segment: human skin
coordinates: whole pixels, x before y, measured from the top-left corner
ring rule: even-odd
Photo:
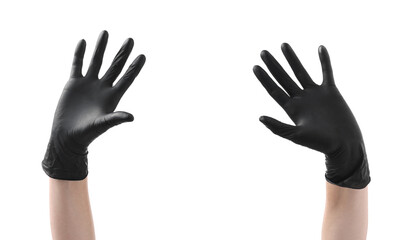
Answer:
[[[49,181],[49,192],[51,229],[53,240],[91,240],[95,239],[95,235],[92,215],[88,191],[88,177],[80,181],[69,181],[50,178]]]
[[[326,182],[326,202],[322,230],[322,240],[365,240],[367,235],[368,223],[368,187],[361,189],[355,189],[340,187],[330,183]]]

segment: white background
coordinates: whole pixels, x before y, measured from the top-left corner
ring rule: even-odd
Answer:
[[[410,17],[404,1],[314,1],[150,1],[66,1],[2,1],[0,8],[1,123],[0,208],[0,239],[51,239],[48,212],[48,178],[43,172],[40,164],[46,149],[55,108],[62,89],[69,75],[73,53],[77,42],[83,38],[87,41],[86,64],[89,60],[100,31],[106,29],[110,35],[102,71],[106,70],[126,37],[134,37],[135,45],[131,59],[143,52],[148,59],[145,66],[117,108],[134,113],[135,121],[112,129],[92,143],[89,149],[89,186],[97,239],[319,239],[325,200],[324,157],[321,153],[296,145],[273,134],[258,121],[259,115],[267,115],[291,123],[285,113],[265,91],[252,73],[253,64],[263,64],[259,57],[260,50],[268,49],[293,76],[279,48],[282,42],[289,42],[314,80],[321,83],[321,70],[316,48],[322,43],[328,48],[333,65],[336,83],[358,120],[366,142],[372,180],[369,186],[369,226],[368,239],[409,239],[410,214],[408,137],[409,132],[409,27]]]

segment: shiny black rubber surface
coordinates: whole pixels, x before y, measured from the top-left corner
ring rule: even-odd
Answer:
[[[70,180],[82,180],[88,175],[87,149],[90,143],[100,135],[112,127],[125,122],[131,122],[134,118],[132,114],[125,112],[114,112],[120,100],[142,68],[145,62],[145,55],[139,55],[132,63],[125,73],[113,87],[113,83],[119,75],[127,60],[133,48],[133,39],[127,39],[115,57],[110,67],[100,80],[98,76],[102,63],[104,53],[108,39],[108,33],[104,30],[100,35],[87,73],[83,77],[82,70],[83,61],[86,45],[84,40],[80,41],[77,46],[74,57],[70,79],[65,86],[55,112],[51,135],[47,150],[43,161],[42,166],[47,175],[55,179]]]
[[[334,81],[332,69],[328,52],[324,46],[319,46],[319,55],[322,67],[323,81],[321,85],[315,83],[304,68],[289,44],[283,43],[282,51],[300,83],[302,88],[296,84],[276,60],[268,51],[262,51],[261,57],[271,73],[284,90],[280,88],[260,66],[255,66],[253,70],[256,76],[268,92],[285,111],[296,125],[289,125],[267,116],[260,117],[260,121],[274,133],[295,143],[325,153],[327,170],[325,176],[328,182],[344,187],[359,189],[366,187],[370,181],[370,173],[363,138],[359,127],[353,114],[337,88]]]

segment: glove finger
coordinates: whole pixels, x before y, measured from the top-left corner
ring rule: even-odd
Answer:
[[[286,139],[293,141],[295,140],[296,133],[297,131],[297,127],[283,123],[273,118],[266,116],[261,116],[259,119],[263,124],[275,134],[280,136]]]
[[[276,84],[266,72],[267,71],[263,70],[260,66],[254,66],[253,70],[255,75],[267,91],[275,100],[279,105],[283,107],[289,99],[289,96]]]
[[[100,70],[102,64],[103,58],[107,43],[108,39],[108,32],[104,30],[105,31],[102,31],[98,38],[94,53],[92,58],[90,64],[87,74],[88,75],[94,76],[98,77],[98,74]]]
[[[144,65],[145,61],[145,56],[141,54],[136,58],[121,78],[116,84],[114,87],[117,91],[119,91],[121,97],[123,95],[132,83]]]
[[[111,85],[115,80],[121,72],[133,48],[134,44],[134,43],[133,39],[129,38],[124,42],[124,43],[119,51],[116,55],[110,67],[102,78],[102,81],[104,81]]]
[[[293,71],[295,75],[301,84],[305,89],[311,87],[317,86],[317,84],[313,82],[313,81],[303,66],[295,53],[291,47],[288,43],[283,43],[281,47],[282,51]]]
[[[323,78],[323,83],[321,84],[326,85],[335,86],[335,85],[332,68],[329,55],[327,49],[323,46],[321,45],[318,50],[322,68]]]
[[[86,43],[84,39],[83,39],[78,42],[75,52],[72,67],[70,76],[73,78],[82,77],[82,73],[83,59],[86,47]]]
[[[268,51],[265,50],[261,52],[261,57],[271,73],[274,77],[291,97],[298,94],[301,90],[298,85],[294,82],[286,72],[276,60]]]

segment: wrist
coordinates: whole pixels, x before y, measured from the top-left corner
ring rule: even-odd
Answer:
[[[82,155],[80,152],[74,152],[60,144],[60,142],[52,138],[49,143],[47,149],[42,165],[43,169],[48,176],[55,179],[66,180],[82,180],[87,177],[88,173],[88,162],[87,155],[88,153],[86,149],[82,151]]]
[[[356,189],[361,189],[367,186],[370,181],[370,175],[367,157],[363,141],[358,144],[346,145],[342,147],[337,151],[333,153],[326,156],[326,165],[327,169],[325,177],[328,182],[342,187],[346,187]]]

